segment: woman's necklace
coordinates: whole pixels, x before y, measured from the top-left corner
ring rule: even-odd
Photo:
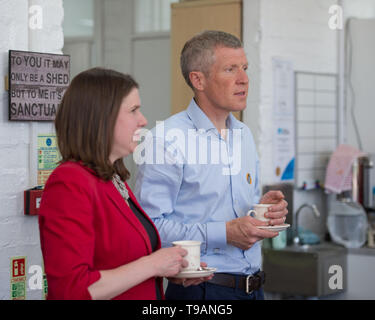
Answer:
[[[121,195],[128,205],[129,194],[124,182],[123,182],[118,174],[114,174],[113,179],[112,177],[112,182],[116,188],[120,193]]]

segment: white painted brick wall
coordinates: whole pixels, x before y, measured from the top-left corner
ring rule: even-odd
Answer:
[[[337,0],[244,0],[244,41],[245,49],[252,57],[257,50],[260,57],[258,67],[250,66],[250,90],[260,90],[256,92],[251,92],[248,107],[244,114],[244,120],[254,132],[260,158],[261,168],[261,185],[272,183],[273,173],[273,138],[272,134],[273,114],[272,57],[281,57],[293,61],[294,71],[304,71],[330,73],[337,73],[337,42],[338,32],[329,29],[328,24],[329,17],[328,10],[331,5],[336,4]],[[296,191],[294,197],[294,208],[297,209],[303,202],[316,203],[323,212],[323,196],[321,191],[302,192]],[[314,232],[324,233],[325,224],[312,218],[306,223]],[[254,25],[252,21],[245,18],[252,15],[255,8],[260,12],[258,25]],[[252,75],[253,71],[255,80],[261,83],[252,86]],[[305,218],[301,216],[301,224]],[[257,120],[254,121],[253,114]]]
[[[12,122],[8,121],[8,93],[4,89],[4,78],[8,73],[8,49],[18,50],[60,53],[63,46],[63,34],[61,26],[63,17],[62,0],[0,0],[0,71],[1,75],[0,98],[1,111],[0,116],[0,299],[10,299],[10,258],[16,256],[27,256],[27,270],[32,265],[42,265],[37,217],[23,215],[23,191],[36,185],[36,165],[37,161],[36,138],[39,133],[46,133],[53,132],[53,123],[44,123]],[[43,10],[43,29],[33,31],[28,28],[28,8],[32,5],[40,5]],[[27,299],[41,299],[42,295],[41,290],[27,290]],[[27,278],[28,282],[30,274]]]
[[[261,0],[261,31],[262,37],[260,50],[261,70],[262,70],[260,100],[260,113],[261,131],[259,143],[259,150],[262,161],[261,167],[263,184],[272,182],[272,133],[271,126],[273,117],[272,84],[272,57],[279,56],[293,61],[295,71],[328,72],[336,72],[337,66],[337,32],[329,29],[328,24],[329,15],[328,8],[336,1],[332,0],[281,0]]]

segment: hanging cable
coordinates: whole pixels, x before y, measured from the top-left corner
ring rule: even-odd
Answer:
[[[352,81],[352,65],[353,53],[352,51],[353,47],[352,40],[352,36],[350,32],[350,21],[353,19],[348,19],[346,26],[346,39],[347,47],[346,45],[347,52],[346,56],[348,57],[348,85],[350,93],[350,112],[355,133],[359,149],[363,151],[362,143],[357,123],[355,115],[355,107],[356,99],[355,92]]]

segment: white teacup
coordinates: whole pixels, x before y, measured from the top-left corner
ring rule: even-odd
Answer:
[[[201,242],[199,241],[188,240],[185,240],[181,241],[175,241],[171,243],[175,246],[180,246],[188,252],[186,256],[184,256],[184,259],[188,262],[188,266],[182,269],[182,271],[195,271],[199,269],[200,267],[200,250]]]
[[[250,215],[257,219],[261,221],[265,221],[266,222],[270,220],[270,219],[265,217],[264,214],[269,210],[267,209],[273,205],[274,204],[256,204],[252,207],[254,207],[254,210],[252,210],[248,211],[247,215]]]

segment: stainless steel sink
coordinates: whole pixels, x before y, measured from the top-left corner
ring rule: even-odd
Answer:
[[[346,249],[340,246],[329,243],[323,243],[315,245],[289,246],[283,249],[275,249],[263,248],[263,269],[266,273],[266,281],[264,289],[267,292],[281,293],[294,295],[311,296],[317,297],[341,292],[345,290],[347,281],[347,272]],[[329,281],[331,277],[336,275],[332,271],[338,268],[330,269],[331,266],[338,266],[342,271],[342,281],[343,285],[342,289],[332,286]]]

